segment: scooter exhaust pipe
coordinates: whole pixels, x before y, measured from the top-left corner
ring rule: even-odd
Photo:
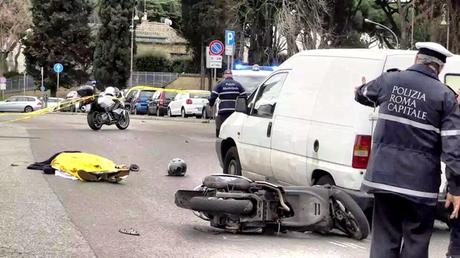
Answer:
[[[253,212],[254,207],[253,203],[249,200],[222,199],[220,199],[213,197],[193,197],[190,201],[190,208],[196,211],[212,213],[219,214],[246,215],[247,215]]]

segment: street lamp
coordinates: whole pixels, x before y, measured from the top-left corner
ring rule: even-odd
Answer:
[[[386,26],[384,26],[384,25],[371,20],[366,18],[366,19],[363,20],[367,23],[369,23],[374,24],[387,30],[392,33],[392,34],[394,37],[396,41],[396,48],[399,49],[399,41],[397,36],[391,29]]]
[[[446,46],[447,50],[449,49],[450,29],[450,24],[449,9],[447,6],[447,4],[443,4],[442,11],[442,20],[440,24],[442,26],[447,26],[447,41]]]
[[[134,8],[132,18],[132,23],[130,27],[131,35],[131,54],[130,73],[130,87],[132,87],[133,83],[133,68],[134,50],[134,33],[135,35],[134,22],[137,21],[135,22],[139,21],[139,18],[136,11],[136,14]]]
[[[143,21],[147,21],[148,20],[146,8],[146,0],[144,0],[144,8],[143,13],[144,11],[142,19]]]

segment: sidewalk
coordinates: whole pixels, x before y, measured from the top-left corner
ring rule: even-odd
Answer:
[[[95,257],[94,253],[89,244],[74,225],[68,216],[61,202],[49,186],[43,175],[40,171],[30,171],[25,168],[34,161],[30,147],[29,139],[26,130],[14,124],[2,124],[0,128],[0,235],[0,257],[22,257],[26,256],[55,257]]]

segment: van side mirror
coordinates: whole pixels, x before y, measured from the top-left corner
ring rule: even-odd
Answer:
[[[237,96],[235,111],[238,112],[243,113],[248,115],[249,113],[249,111],[247,103],[247,98],[244,96],[239,96],[238,98]]]

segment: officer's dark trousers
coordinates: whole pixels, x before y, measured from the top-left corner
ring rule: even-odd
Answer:
[[[450,226],[451,230],[450,235],[450,242],[447,255],[449,257],[456,258],[460,258],[460,219],[453,219],[455,220],[450,220]]]
[[[373,226],[371,250],[370,258],[427,258],[429,243],[433,228],[436,207],[416,203],[398,195],[391,194],[375,193],[375,199],[373,217]]]
[[[225,120],[232,114],[230,113],[226,114],[218,114],[217,118],[216,116],[216,122],[215,120],[216,126],[216,137],[220,136],[219,135],[221,125],[225,122]]]

